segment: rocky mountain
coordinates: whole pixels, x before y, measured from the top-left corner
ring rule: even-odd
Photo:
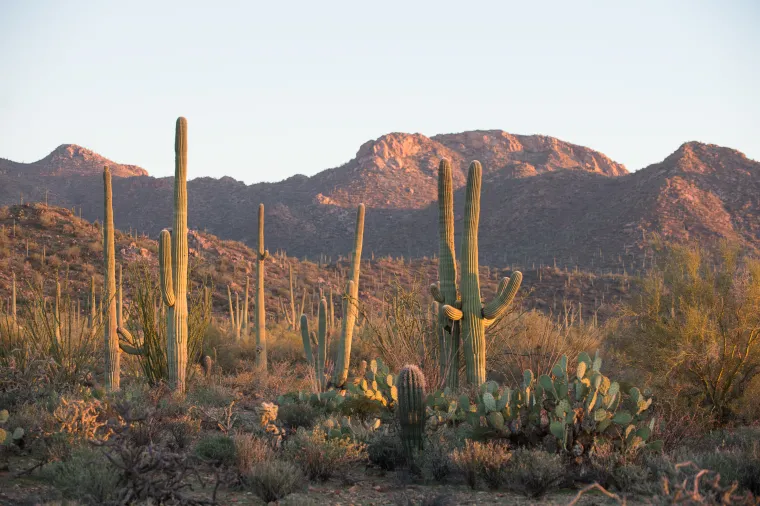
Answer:
[[[133,165],[118,164],[90,150],[74,144],[62,144],[48,155],[42,159],[32,163],[20,163],[0,158],[0,173],[12,176],[24,177],[35,176],[84,176],[101,174],[104,166],[108,165],[111,169],[113,175],[118,177],[147,176],[148,172],[144,169]]]
[[[189,181],[189,226],[251,245],[255,243],[255,216],[258,203],[266,204],[267,248],[285,250],[292,256],[316,258],[322,253],[335,256],[349,250],[356,204],[363,201],[367,207],[365,249],[369,254],[418,257],[435,255],[437,247],[437,164],[442,157],[450,159],[454,170],[456,220],[463,218],[465,173],[470,159],[480,159],[484,167],[480,243],[480,257],[483,264],[532,266],[555,265],[631,272],[646,264],[645,239],[653,231],[675,239],[735,239],[755,250],[760,229],[760,164],[732,149],[695,142],[686,143],[663,161],[632,173],[599,152],[549,137],[512,135],[501,131],[476,131],[427,137],[420,134],[391,133],[361,146],[352,161],[309,177],[297,175],[276,183],[246,185],[231,178],[200,178]],[[54,188],[54,204],[77,208],[87,220],[102,217],[102,164],[113,164],[93,153],[60,147],[51,155],[26,167],[41,167],[35,171],[8,170],[8,161],[0,163],[0,204],[18,203],[21,193],[30,201],[42,201],[46,188]],[[171,222],[172,178],[152,178],[134,166],[121,166],[114,181],[115,225],[124,230],[131,228],[154,236]]]

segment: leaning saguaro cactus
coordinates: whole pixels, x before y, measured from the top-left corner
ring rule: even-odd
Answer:
[[[351,350],[354,326],[358,315],[358,298],[361,257],[363,242],[365,208],[364,204],[359,204],[357,212],[354,247],[352,255],[352,264],[351,279],[347,282],[346,293],[344,297],[342,324],[342,333],[336,350],[335,367],[332,381],[334,385],[339,387],[344,385],[348,377]]]
[[[266,315],[264,297],[264,263],[269,254],[264,245],[264,204],[260,204],[258,211],[258,240],[256,256],[256,273],[257,277],[256,290],[256,312],[255,324],[257,353],[256,360],[256,364],[260,369],[267,370],[267,354]]]
[[[104,198],[105,210],[103,226],[104,249],[104,265],[106,313],[106,323],[104,327],[105,357],[105,386],[108,391],[115,391],[120,389],[120,362],[119,341],[117,333],[117,303],[115,261],[115,247],[112,200],[111,172],[106,166],[103,173],[104,181]]]
[[[413,457],[414,451],[422,449],[425,421],[425,411],[426,407],[425,400],[426,392],[425,377],[421,370],[415,365],[406,365],[401,370],[398,376],[398,415],[402,442],[408,455]]]
[[[175,143],[174,217],[174,225],[172,231],[165,229],[161,231],[159,242],[159,262],[161,294],[167,309],[167,360],[168,378],[170,385],[180,392],[184,392],[188,355],[187,351],[188,327],[187,284],[188,280],[187,195],[187,120],[181,116],[176,122]]]
[[[486,381],[486,353],[485,328],[493,323],[503,315],[515,296],[522,280],[522,274],[516,270],[511,277],[502,279],[499,285],[496,296],[490,303],[483,305],[480,291],[478,253],[478,234],[482,170],[481,164],[477,161],[473,161],[469,168],[467,181],[463,241],[461,249],[462,264],[461,285],[461,299],[453,303],[449,302],[451,293],[450,281],[452,276],[448,272],[440,287],[434,286],[432,292],[435,299],[442,304],[441,310],[445,318],[454,322],[460,322],[466,369],[466,379],[469,384],[478,386]],[[446,229],[446,245],[441,252],[441,263],[451,243]],[[451,261],[446,260],[450,272],[454,257]],[[441,243],[444,243],[444,232],[441,232]],[[442,293],[444,289],[448,292],[445,297]],[[446,205],[454,204],[452,199]]]

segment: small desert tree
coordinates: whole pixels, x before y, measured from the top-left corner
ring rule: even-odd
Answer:
[[[681,397],[696,397],[702,405],[711,410],[719,422],[726,423],[731,415],[731,406],[740,399],[749,383],[760,371],[760,260],[743,254],[738,246],[724,242],[712,252],[695,245],[677,245],[654,241],[656,264],[643,281],[641,294],[631,305],[629,314],[632,318],[631,333],[626,340],[627,351],[640,368],[652,371],[654,384],[664,388],[678,388]]]

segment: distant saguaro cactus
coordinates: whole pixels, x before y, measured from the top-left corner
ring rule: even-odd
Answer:
[[[265,261],[269,254],[264,245],[264,204],[260,204],[258,211],[258,240],[256,256],[256,273],[257,277],[256,290],[256,318],[255,323],[257,352],[256,359],[256,364],[260,369],[267,370],[267,354],[266,315],[264,297],[264,275]]]
[[[111,175],[109,167],[105,167],[103,172],[104,184],[104,198],[105,210],[103,226],[104,252],[104,263],[106,318],[106,322],[104,326],[105,360],[105,387],[107,391],[117,391],[120,387],[120,360],[119,341],[117,333],[117,301],[115,273],[115,246],[113,216]]]

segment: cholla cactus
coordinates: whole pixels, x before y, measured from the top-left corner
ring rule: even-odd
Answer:
[[[115,274],[115,246],[113,216],[111,174],[109,168],[105,166],[103,175],[104,179],[104,202],[105,212],[103,226],[104,248],[104,264],[106,316],[106,323],[104,327],[105,357],[105,386],[108,391],[115,391],[120,389],[120,364],[119,341],[117,333],[118,324],[117,317],[117,299]]]
[[[442,161],[439,170],[440,241],[439,284],[430,288],[435,300],[442,304],[439,325],[441,329],[441,370],[449,387],[455,387],[458,368],[457,354],[459,345],[456,337],[458,322],[464,347],[467,383],[478,386],[486,381],[486,353],[485,328],[499,319],[511,303],[522,281],[522,275],[518,270],[509,278],[501,280],[495,299],[483,306],[479,283],[478,238],[482,168],[478,161],[473,161],[469,167],[466,191],[464,230],[462,248],[461,299],[456,299],[456,272],[453,248],[453,204],[451,170],[447,161]]]
[[[425,421],[425,402],[426,388],[424,375],[416,365],[406,365],[401,370],[398,377],[398,415],[401,432],[401,438],[405,449],[411,457],[416,450],[422,450]]]

